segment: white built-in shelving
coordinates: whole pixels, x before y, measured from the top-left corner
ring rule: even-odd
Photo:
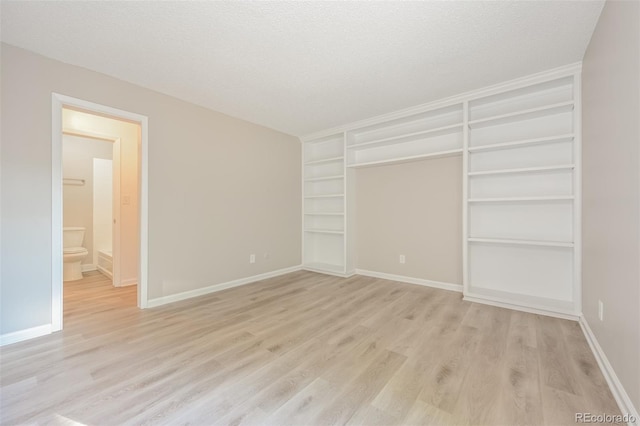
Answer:
[[[521,308],[557,315],[577,317],[581,309],[580,271],[580,67],[567,67],[407,110],[351,124],[303,138],[303,233],[304,267],[309,270],[341,275],[354,274],[354,228],[355,172],[357,168],[372,167],[460,155],[463,166],[463,285],[465,299]]]
[[[344,136],[342,132],[332,135],[303,142],[303,225],[303,255],[305,268],[316,271],[342,275],[346,275],[345,248],[345,213],[346,209],[345,194]]]
[[[571,316],[580,312],[579,270],[577,249],[579,242],[579,183],[576,170],[579,166],[579,96],[579,75],[572,74],[468,100],[468,144],[466,178],[467,195],[466,212],[466,280],[464,288],[465,297],[472,300],[505,304]]]
[[[378,165],[404,162],[455,155],[461,155],[463,144],[462,138],[463,128],[463,111],[461,103],[429,111],[418,113],[404,117],[354,129],[346,133],[347,143],[346,149],[347,167],[369,167]]]

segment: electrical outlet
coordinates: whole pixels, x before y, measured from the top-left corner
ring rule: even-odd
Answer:
[[[598,302],[598,317],[600,321],[603,321],[604,305],[602,301],[600,299]]]
[[[399,255],[399,263],[401,264],[405,264],[406,262],[406,260],[405,255],[401,255],[403,254]]]
[[[249,262],[252,264],[256,262],[256,258],[255,254],[250,254]]]

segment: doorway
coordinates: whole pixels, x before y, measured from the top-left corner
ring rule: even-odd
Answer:
[[[63,325],[63,241],[80,227],[87,235],[87,255],[82,266],[86,271],[96,269],[102,272],[112,272],[114,286],[137,285],[137,308],[147,308],[148,234],[148,197],[147,150],[148,120],[145,116],[53,93],[52,98],[52,222],[52,319],[53,331],[61,330]],[[108,143],[112,153],[111,160],[105,155],[93,157],[91,177],[65,176],[63,172],[63,139],[78,143],[84,140],[98,145]],[[87,185],[85,193],[103,194],[91,199],[92,207],[101,211],[100,215],[93,215],[78,227],[63,218],[63,187],[65,185]],[[109,212],[104,207],[109,201],[104,194],[111,182],[113,209]],[[65,272],[68,275],[69,262],[64,262]],[[127,131],[136,133],[123,134]],[[112,226],[107,222],[115,222]]]

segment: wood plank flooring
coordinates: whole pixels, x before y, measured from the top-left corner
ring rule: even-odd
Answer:
[[[345,279],[302,271],[213,294],[144,311],[136,309],[136,287],[114,288],[100,273],[88,273],[83,280],[65,284],[64,331],[0,349],[1,424],[174,425],[182,424],[205,425],[573,425],[576,412],[620,414],[577,323],[461,301],[458,293],[360,276]]]

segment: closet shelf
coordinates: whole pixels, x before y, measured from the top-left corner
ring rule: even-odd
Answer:
[[[345,177],[342,175],[333,175],[331,176],[325,176],[319,177],[307,178],[306,177],[305,182],[313,182],[331,180],[337,180],[342,179]]]
[[[354,168],[374,166],[379,165],[401,163],[415,161],[423,159],[448,157],[449,156],[457,155],[462,153],[464,149],[456,149],[454,150],[442,151],[438,152],[404,157],[380,160],[368,162],[360,163],[355,163],[347,164],[347,168]]]
[[[564,102],[515,112],[486,118],[469,121],[468,124],[470,128],[477,128],[490,126],[494,126],[511,122],[521,121],[535,118],[547,115],[551,115],[559,113],[572,111],[574,107],[574,101]]]
[[[413,137],[426,136],[433,134],[434,136],[439,133],[444,134],[449,133],[453,130],[462,129],[463,123],[450,125],[423,131],[410,133],[376,140],[372,141],[348,145],[347,149],[357,150],[362,149],[372,148],[378,145],[382,146],[387,145],[392,145],[395,140]]]
[[[530,240],[508,239],[479,238],[468,238],[469,242],[497,244],[516,245],[542,246],[545,247],[561,247],[570,248],[574,247],[574,242],[560,242],[548,241]]]
[[[313,165],[327,163],[342,161],[344,159],[343,155],[338,157],[334,157],[316,160],[311,161],[303,163],[306,165]]]
[[[344,234],[344,231],[340,230],[322,229],[305,229],[305,232],[315,233],[332,234]]]
[[[468,176],[477,176],[486,175],[503,174],[520,173],[539,172],[561,170],[570,170],[575,168],[575,164],[568,164],[564,165],[551,166],[531,167],[523,168],[505,169],[482,171],[468,172]]]
[[[323,195],[316,195],[306,196],[303,198],[307,199],[326,198],[340,198],[344,196],[344,194],[325,194]]]
[[[468,149],[470,153],[477,152],[506,149],[539,144],[563,142],[572,141],[574,138],[574,134],[565,134],[561,135],[548,137],[538,138],[493,144],[477,146],[470,146]]]
[[[304,213],[304,215],[313,216],[342,216],[345,214],[342,212],[307,212],[309,213]]]
[[[536,197],[507,197],[485,198],[472,198],[468,199],[468,203],[482,203],[505,202],[533,202],[556,201],[570,201],[574,200],[575,196],[538,196]]]

